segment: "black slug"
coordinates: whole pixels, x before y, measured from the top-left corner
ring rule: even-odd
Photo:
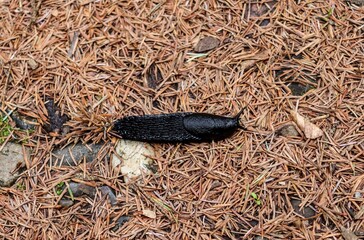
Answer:
[[[118,120],[114,123],[113,130],[120,136],[125,139],[149,142],[206,142],[214,140],[221,140],[230,136],[239,128],[245,128],[239,124],[239,118],[243,110],[242,110],[234,117],[227,117],[203,113],[194,113],[190,112],[154,115],[134,116],[129,116]]]

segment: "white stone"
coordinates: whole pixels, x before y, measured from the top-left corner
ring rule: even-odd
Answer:
[[[115,169],[120,169],[121,174],[124,176],[124,181],[129,182],[133,178],[135,178],[143,174],[152,174],[150,167],[153,163],[153,157],[155,157],[155,153],[153,148],[150,144],[142,142],[126,140],[120,139],[115,149],[117,154],[113,154],[111,160],[112,167]]]

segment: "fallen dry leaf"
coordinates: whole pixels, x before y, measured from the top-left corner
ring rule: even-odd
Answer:
[[[301,130],[303,131],[306,138],[311,139],[315,139],[322,136],[323,135],[323,131],[315,125],[312,123],[306,118],[300,115],[299,113],[292,110],[291,109],[290,113],[293,119]]]
[[[142,211],[142,214],[147,217],[154,219],[156,218],[156,214],[155,211],[149,210],[150,209],[146,209]]]

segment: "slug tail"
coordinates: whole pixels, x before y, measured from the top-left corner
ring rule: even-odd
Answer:
[[[242,114],[247,107],[246,106],[242,108],[234,117],[234,120],[235,118],[238,124],[238,126],[240,129],[244,129],[245,130],[246,129],[245,126],[241,125],[239,120]]]

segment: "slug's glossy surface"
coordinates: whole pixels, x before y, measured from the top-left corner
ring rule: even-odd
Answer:
[[[113,128],[116,133],[125,139],[149,142],[199,142],[217,140],[221,140],[232,135],[237,129],[242,127],[239,123],[239,118],[242,111],[234,117],[227,117],[203,113],[190,113],[192,112],[155,115],[133,116],[125,117],[116,121]]]

